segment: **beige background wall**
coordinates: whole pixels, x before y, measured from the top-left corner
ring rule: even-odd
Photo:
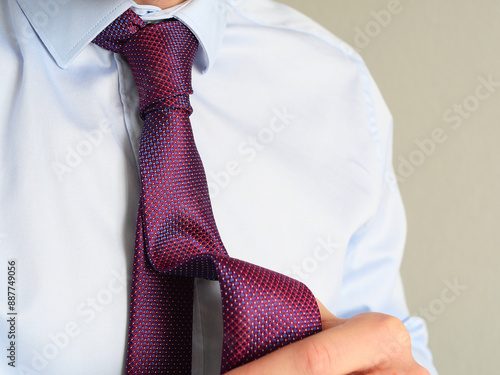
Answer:
[[[410,310],[426,319],[430,332],[430,346],[434,353],[436,365],[441,375],[492,375],[500,373],[500,301],[498,289],[500,282],[500,63],[500,1],[496,0],[281,0],[310,16],[357,49],[366,62],[381,90],[394,116],[395,122],[394,162],[407,212],[409,227],[407,247],[403,265],[403,273]]]

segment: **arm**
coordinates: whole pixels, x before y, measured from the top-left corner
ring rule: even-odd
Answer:
[[[340,299],[332,310],[338,317],[347,318],[362,312],[375,311],[395,316],[403,322],[411,336],[413,357],[432,374],[438,375],[432,363],[432,356],[427,346],[427,332],[425,323],[420,317],[411,317],[407,307],[400,272],[400,267],[406,239],[406,219],[403,205],[392,166],[392,148],[393,134],[392,117],[375,83],[366,69],[363,73],[372,106],[370,118],[372,119],[371,130],[374,139],[379,146],[380,164],[380,178],[381,191],[376,211],[370,220],[352,236],[347,249],[344,267],[344,275]]]
[[[430,374],[422,365],[435,374],[430,353],[426,346],[426,329],[422,319],[409,317],[399,271],[406,237],[406,224],[404,211],[392,170],[392,119],[380,94],[368,72],[364,70],[360,72],[364,77],[370,131],[378,148],[379,170],[379,198],[374,213],[367,222],[352,235],[346,254],[341,295],[339,301],[326,301],[338,316],[349,319],[339,319],[322,308],[323,332],[288,346],[254,362],[230,372],[231,375],[274,374],[284,373],[289,374]]]

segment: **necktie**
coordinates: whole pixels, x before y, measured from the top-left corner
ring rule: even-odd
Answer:
[[[191,71],[198,44],[193,34],[181,23],[175,20],[147,24],[129,9],[95,38],[94,43],[108,50],[122,54],[130,65],[138,88],[140,103],[140,114],[144,122],[140,145],[140,166],[141,192],[138,213],[134,258],[127,358],[127,374],[187,374],[191,373],[192,319],[194,277],[220,281],[223,315],[223,345],[221,374],[287,344],[317,332],[321,329],[319,312],[313,295],[304,285],[288,277],[228,256],[220,238],[212,213],[205,173],[194,141],[189,118],[192,111],[189,101],[191,92]]]

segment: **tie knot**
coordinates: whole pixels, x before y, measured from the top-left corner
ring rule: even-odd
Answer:
[[[191,78],[191,72],[198,45],[197,39],[185,25],[174,19],[147,25],[142,19],[129,9],[114,21],[95,38],[93,43],[114,52],[121,53],[128,62],[132,70],[139,92],[141,115],[143,117],[152,110],[173,107],[186,110],[191,112],[188,95],[192,93]]]

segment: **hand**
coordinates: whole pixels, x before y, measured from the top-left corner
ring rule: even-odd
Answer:
[[[430,375],[425,369],[416,363],[411,354],[411,344],[409,334],[402,322],[397,318],[378,313],[365,313],[357,315],[350,319],[339,319],[328,311],[322,304],[318,302],[322,319],[323,331],[319,333],[284,347],[252,362],[231,371],[227,375],[382,375]]]

